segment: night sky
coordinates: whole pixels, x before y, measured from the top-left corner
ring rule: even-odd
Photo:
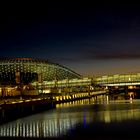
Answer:
[[[35,8],[28,10],[21,10],[14,12],[9,11],[0,13],[0,57],[32,57],[44,59],[49,59],[50,61],[58,63],[70,68],[76,72],[83,75],[100,75],[126,73],[133,73],[140,72],[140,9],[138,4],[133,4],[129,3],[124,4],[118,3],[105,4],[103,3],[99,5],[95,4],[88,6],[48,6],[44,7],[40,10]]]

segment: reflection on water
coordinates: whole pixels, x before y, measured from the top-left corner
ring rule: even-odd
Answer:
[[[94,99],[86,99],[78,101],[68,103],[58,104],[56,108],[57,109],[55,109],[38,114],[23,118],[17,120],[0,126],[0,136],[22,137],[59,137],[63,136],[68,135],[70,131],[80,125],[83,126],[83,129],[89,124],[94,126],[96,122],[101,122],[109,124],[113,122],[122,122],[126,120],[140,120],[140,101],[138,100],[133,100],[132,104],[130,101],[126,102],[127,101],[115,102],[107,102],[109,101],[105,100],[109,98],[105,98],[104,100],[95,103]]]
[[[25,137],[57,137],[61,136],[61,135],[66,133],[68,129],[74,127],[74,124],[75,126],[77,120],[75,119],[71,119],[67,116],[64,116],[67,118],[59,118],[59,116],[54,117],[52,113],[52,119],[50,115],[50,118],[44,116],[45,114],[42,113],[42,114],[36,115],[36,116],[29,117],[12,122],[5,125],[2,125],[0,128],[0,136],[13,136],[20,137],[18,136]],[[43,114],[44,118],[42,118],[42,116]],[[47,115],[48,112],[46,112],[46,115]],[[33,117],[33,119],[31,118]],[[37,120],[36,118],[37,116]]]

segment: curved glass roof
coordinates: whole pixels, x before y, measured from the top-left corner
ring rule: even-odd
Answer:
[[[36,80],[41,78],[41,81],[49,81],[57,79],[58,80],[62,80],[67,78],[71,79],[76,78],[81,78],[81,76],[75,72],[70,69],[63,66],[59,64],[51,62],[48,60],[39,59],[33,58],[0,58],[0,81],[1,81],[7,78],[7,79],[12,80],[14,80],[16,76],[15,76],[18,71],[20,74],[20,78],[21,80],[26,79],[31,79],[28,81]]]

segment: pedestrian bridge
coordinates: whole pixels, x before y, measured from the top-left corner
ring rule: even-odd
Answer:
[[[120,74],[112,75],[108,76],[108,75],[96,78],[96,84],[100,85],[101,86],[127,86],[136,85],[140,85],[140,73],[135,73],[137,74],[124,74],[118,75]]]
[[[93,79],[92,78],[84,77],[86,78],[78,79],[70,79],[72,80],[66,79],[58,81],[57,80],[49,81],[43,81],[42,83],[38,83],[36,82],[32,83],[33,85],[44,86],[48,87],[49,88],[57,87],[60,88],[67,87],[82,86],[87,86],[92,85],[93,81]]]
[[[60,88],[68,87],[83,86],[90,86],[91,88],[95,86],[125,86],[136,85],[140,85],[140,73],[135,73],[137,74],[120,74],[110,75],[95,77],[86,77],[79,79],[66,79],[59,81],[55,80],[51,81],[44,81],[41,83],[39,83],[35,82],[31,84],[35,85],[42,86],[49,88],[57,87]]]

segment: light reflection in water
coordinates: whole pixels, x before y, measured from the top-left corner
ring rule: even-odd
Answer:
[[[94,99],[86,99],[82,100],[68,103],[59,104],[56,109],[55,109],[38,114],[23,118],[17,120],[0,126],[0,136],[21,137],[60,137],[66,135],[67,135],[70,130],[75,128],[76,126],[80,124],[84,126],[84,129],[86,125],[90,124],[94,125],[94,123],[99,122],[109,123],[114,122],[120,122],[126,120],[139,120],[140,118],[140,101],[133,101],[133,103],[123,103],[118,102],[114,103],[114,102],[111,103],[103,101],[102,103],[95,104]],[[105,97],[106,101],[107,100],[109,99]]]

